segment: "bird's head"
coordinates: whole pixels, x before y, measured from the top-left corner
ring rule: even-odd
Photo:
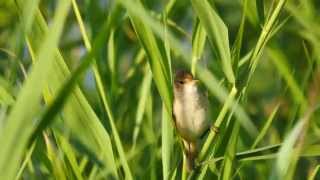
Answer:
[[[185,87],[188,86],[192,86],[196,84],[199,81],[195,79],[194,79],[193,75],[187,71],[183,70],[178,70],[175,75],[174,86],[175,89],[178,90],[182,90],[184,86]]]

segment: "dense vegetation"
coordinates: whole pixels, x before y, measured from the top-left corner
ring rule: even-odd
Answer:
[[[0,1],[0,179],[178,179],[320,179],[320,70],[320,3],[316,0],[192,0],[188,1],[168,0],[91,0],[12,0]],[[208,91],[212,124],[219,128],[219,133],[211,130],[203,139],[203,145],[197,158],[198,168],[192,172],[185,171],[180,138],[173,127],[171,114],[173,101],[172,78],[175,71],[180,68],[190,70]]]

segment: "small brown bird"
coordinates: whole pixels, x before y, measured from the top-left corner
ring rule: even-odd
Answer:
[[[174,83],[174,91],[173,114],[175,122],[175,125],[180,136],[182,137],[185,151],[184,151],[187,161],[187,171],[194,169],[195,165],[194,161],[197,155],[200,138],[210,127],[210,122],[208,118],[208,99],[204,92],[201,92],[200,87],[199,89],[198,81],[193,78],[192,74],[186,71],[181,70],[176,72]]]

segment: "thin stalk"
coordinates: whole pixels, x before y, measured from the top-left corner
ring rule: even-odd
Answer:
[[[22,179],[22,175],[27,165],[27,163],[31,161],[31,157],[34,151],[36,145],[36,141],[35,143],[34,141],[32,145],[26,154],[26,156],[15,178],[15,180],[17,180]]]
[[[132,176],[127,160],[125,156],[125,153],[123,149],[119,134],[117,130],[111,110],[110,105],[107,99],[107,97],[105,93],[105,88],[103,85],[101,77],[98,70],[96,62],[94,60],[93,66],[93,70],[99,94],[102,99],[103,105],[107,114],[114,138],[115,142],[120,158],[120,160],[124,169],[125,175],[126,175],[126,179],[133,179]],[[75,0],[72,0],[72,4],[74,12],[75,12],[76,18],[78,22],[85,46],[88,51],[91,51],[91,45],[84,26],[77,4]]]
[[[261,54],[261,52],[265,45],[268,39],[269,39],[270,33],[274,27],[274,25],[278,17],[286,2],[286,0],[280,0],[269,19],[267,21],[265,25],[262,30],[261,35],[260,35],[256,46],[250,59],[250,65],[251,67],[248,80],[247,82],[249,82],[251,78],[251,77],[255,70],[258,62],[259,57]]]
[[[236,87],[233,87],[225,102],[213,126],[213,128],[217,128],[218,129],[221,125],[228,110],[232,105],[230,104],[233,102],[234,98],[237,93],[237,91]],[[211,130],[209,134],[201,150],[198,159],[200,163],[205,157],[211,145],[217,134],[217,131],[215,130]]]
[[[186,163],[187,160],[186,155],[183,155],[183,160],[182,169],[182,173],[181,180],[187,180],[187,172],[186,165],[187,161]]]

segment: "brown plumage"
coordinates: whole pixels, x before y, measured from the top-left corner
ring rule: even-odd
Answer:
[[[207,96],[199,90],[198,85],[198,80],[195,80],[189,72],[185,71],[177,71],[175,76],[174,85],[174,94],[173,113],[177,130],[180,136],[182,137],[184,146],[184,154],[187,160],[187,168],[190,172],[195,166],[194,160],[196,159],[198,152],[199,140],[205,131],[209,128],[210,124],[207,114],[208,102]]]

